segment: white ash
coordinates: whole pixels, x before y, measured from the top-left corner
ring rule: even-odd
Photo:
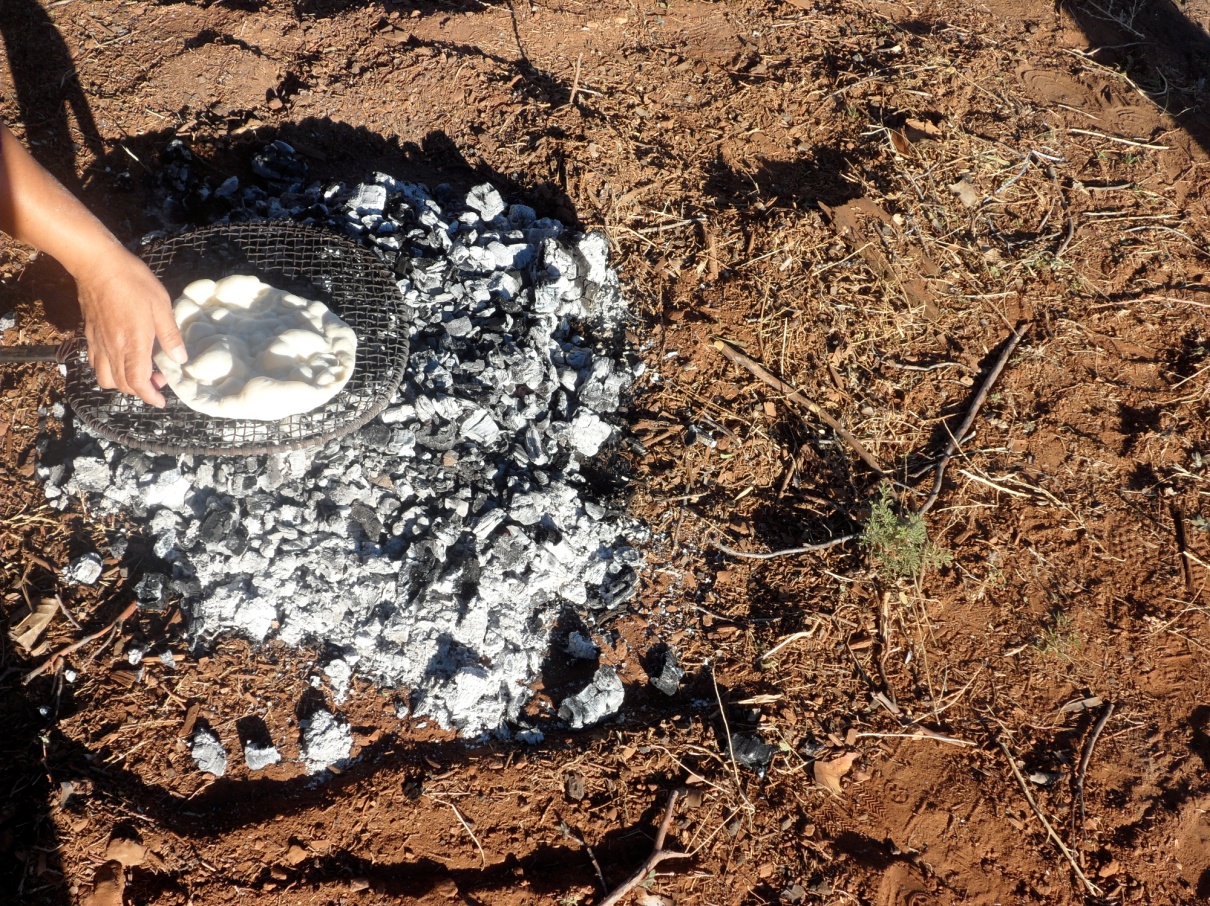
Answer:
[[[352,675],[352,666],[346,659],[336,658],[325,665],[323,669],[333,691],[334,702],[341,705],[347,698],[349,685]]]
[[[243,749],[245,763],[250,771],[258,771],[266,768],[281,761],[280,753],[274,745],[264,746],[251,741],[245,741]]]
[[[0,314],[0,338],[9,331],[15,329],[16,325],[16,318],[14,314],[7,312]]]
[[[624,698],[624,687],[615,669],[607,666],[603,666],[596,671],[590,684],[580,692],[564,700],[558,708],[559,717],[574,729],[582,729],[593,725],[616,713],[621,708]]]
[[[356,188],[287,185],[293,158],[276,144],[261,169],[287,174],[265,189],[232,187],[233,219],[286,216],[338,225],[372,247],[393,267],[412,320],[409,373],[386,412],[363,430],[313,451],[240,458],[158,456],[77,435],[39,465],[48,498],[61,509],[82,503],[98,514],[126,511],[142,522],[169,581],[152,571],[135,590],[141,602],[162,607],[165,594],[180,595],[192,645],[203,650],[225,633],[339,650],[358,674],[408,694],[411,713],[473,737],[489,731],[506,735],[532,693],[558,611],[570,603],[587,618],[607,614],[634,593],[641,556],[631,545],[645,530],[594,498],[581,467],[610,440],[612,419],[642,366],[623,355],[617,337],[628,315],[602,233],[577,234],[521,205],[506,206],[490,185],[461,198],[382,175]]]
[[[102,574],[103,568],[102,560],[98,554],[89,552],[76,558],[62,571],[61,578],[65,584],[89,586],[95,584]]]
[[[576,659],[593,661],[597,659],[601,651],[588,635],[577,630],[569,633],[566,645],[566,652]]]
[[[301,735],[301,754],[309,773],[317,773],[331,767],[342,768],[347,765],[353,741],[349,725],[328,711],[321,709],[314,712],[311,716],[300,721]]]
[[[194,761],[200,771],[212,774],[216,777],[221,777],[225,774],[227,765],[227,753],[218,736],[208,727],[198,726],[192,734],[190,741],[190,750]]]

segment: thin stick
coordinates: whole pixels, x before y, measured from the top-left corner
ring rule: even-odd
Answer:
[[[952,433],[937,467],[933,487],[929,496],[917,510],[917,515],[925,515],[935,503],[941,491],[946,467],[957,451],[960,438],[966,437],[991,388],[999,377],[1013,352],[1028,331],[1030,326],[1026,323],[1015,328],[1009,337],[1003,351],[977,393],[964,420],[958,430]]]
[[[1108,702],[1093,728],[1084,749],[1075,777],[1075,790],[1079,816],[1079,832],[1083,834],[1086,824],[1084,784],[1087,769],[1090,762],[1093,750],[1099,738],[1114,710],[1116,704]],[[1073,846],[1076,842],[1074,838],[1077,828],[1073,827]],[[1073,813],[1073,824],[1075,817]]]
[[[576,831],[565,824],[562,824],[565,833],[574,840],[580,843],[584,848],[588,855],[599,880],[602,894],[606,894],[610,891],[602,870],[593,850],[584,838]]]
[[[639,868],[634,873],[602,900],[599,906],[615,906],[638,885],[644,882],[659,864],[668,859],[690,857],[689,853],[662,850],[670,826],[676,804],[684,791],[678,789],[671,792],[657,834],[652,852]]]
[[[741,551],[730,547],[716,540],[711,542],[714,547],[722,552],[731,556],[748,559],[763,560],[772,559],[778,557],[828,549],[859,538],[860,534],[854,533],[837,537],[817,544],[785,549],[764,553],[757,553]]]
[[[65,617],[77,631],[83,631],[83,627],[79,624],[58,595],[54,597],[59,609]]]
[[[779,651],[796,641],[813,637],[815,630],[820,626],[818,621],[808,630],[796,632],[788,636],[777,644],[762,656],[759,660],[764,661],[770,658]]]
[[[1102,890],[1084,874],[1070,849],[1063,842],[1038,805],[1028,787],[1027,782],[1016,765],[1014,758],[1007,746],[999,737],[993,736],[994,740],[1003,753],[1020,787],[1032,809],[1043,825],[1048,835],[1069,863],[1079,879],[1093,896],[1099,898],[1103,897]]]
[[[738,767],[735,759],[734,750],[725,709],[718,686],[714,668],[712,664],[710,672],[713,688],[720,713],[720,717],[722,721],[727,742],[730,764],[737,790],[747,799],[742,790]]]
[[[1091,130],[1087,130],[1078,128],[1069,128],[1068,133],[1077,134],[1100,138],[1110,141],[1133,147],[1151,150],[1170,150],[1168,146],[1136,141]]]
[[[576,61],[572,88],[569,97],[569,105],[575,107],[576,98],[579,91],[579,87],[582,59],[583,55],[579,54]]]
[[[133,615],[138,608],[138,602],[133,600],[112,623],[95,633],[89,635],[53,653],[39,666],[28,672],[22,679],[22,684],[26,685],[49,669],[59,660],[112,631],[119,629],[122,623]]]
[[[785,395],[785,398],[802,406],[831,428],[878,475],[883,476],[888,475],[878,461],[843,425],[813,401],[793,387],[774,375],[753,359],[721,340],[715,340],[711,345],[731,362],[745,368],[755,376]]]
[[[458,808],[452,803],[443,799],[428,794],[430,799],[451,809],[470,837],[481,858],[481,863],[483,868],[487,867],[485,852],[469,824],[465,819]]]
[[[917,733],[867,732],[856,733],[856,738],[898,738],[924,740],[930,740],[942,743],[966,747],[976,746],[975,742],[925,731]]]
[[[1183,514],[1178,506],[1172,504],[1171,511],[1173,518],[1181,572],[1187,589],[1190,594],[1195,594],[1194,581],[1189,559],[1185,556],[1188,552],[1187,536]]]

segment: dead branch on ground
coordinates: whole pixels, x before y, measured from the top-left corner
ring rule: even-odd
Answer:
[[[936,502],[942,488],[946,467],[958,450],[959,445],[966,436],[993,386],[1000,376],[1013,352],[1029,330],[1031,324],[1025,323],[1015,328],[1008,338],[1004,349],[974,398],[966,416],[958,430],[952,433],[936,469],[933,487],[928,497],[917,510],[917,515],[924,516]]]
[[[652,852],[636,871],[602,900],[599,906],[615,906],[637,886],[644,882],[661,862],[674,858],[687,858],[692,854],[662,849],[664,844],[676,805],[685,790],[677,788],[671,792],[657,833]]]
[[[877,474],[885,477],[887,474],[878,461],[855,436],[850,433],[840,422],[795,388],[774,375],[753,359],[722,340],[715,340],[711,345],[726,358],[734,364],[742,366],[755,376],[783,394],[787,400],[799,404],[827,425]]]

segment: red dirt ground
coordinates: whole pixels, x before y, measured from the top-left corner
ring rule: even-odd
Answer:
[[[20,678],[58,648],[107,625],[125,606],[144,563],[132,552],[89,590],[57,587],[56,573],[77,550],[139,527],[48,509],[34,475],[37,436],[62,388],[49,366],[0,367],[0,577],[7,623],[56,592],[83,629],[59,616],[31,647],[4,635],[0,688],[0,900],[34,903],[148,904],[599,903],[647,857],[670,791],[687,785],[666,844],[691,856],[665,862],[629,898],[649,904],[1177,904],[1210,896],[1210,705],[1204,681],[1210,634],[1203,597],[1210,567],[1210,309],[1205,0],[1055,7],[1035,0],[636,2],[581,3],[127,2],[21,0],[0,7],[5,54],[0,115],[127,240],[155,224],[145,214],[163,147],[183,137],[214,176],[247,173],[249,154],[277,136],[296,146],[318,176],[356,180],[377,169],[436,183],[489,180],[543,212],[609,231],[637,319],[632,335],[649,367],[614,462],[633,510],[653,526],[642,593],[601,638],[629,687],[623,719],[584,734],[551,733],[541,747],[472,747],[394,715],[393,695],[358,683],[343,709],[356,729],[358,764],[319,786],[286,764],[250,777],[239,761],[221,781],[197,773],[181,738],[200,716],[234,749],[236,720],[258,714],[291,758],[296,706],[311,689],[315,653],[229,641],[201,658],[181,650],[175,671],[151,662],[140,681],[123,664],[126,641],[177,637],[171,615],[141,614],[71,658],[76,683],[54,670],[25,686]],[[989,394],[925,522],[949,564],[900,578],[860,543],[765,560],[737,559],[711,543],[762,553],[863,530],[882,480],[814,414],[720,355],[713,341],[731,342],[843,423],[898,484],[899,504],[912,510],[928,495],[935,462],[1015,326],[1029,331]],[[0,265],[21,326],[4,343],[52,341],[73,328],[69,287],[51,265],[7,244]],[[676,645],[689,676],[675,699],[649,689],[640,659],[659,641]],[[735,763],[723,721],[778,747],[766,777]]]

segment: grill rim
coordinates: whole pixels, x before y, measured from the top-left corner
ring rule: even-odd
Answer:
[[[250,242],[316,244],[352,257],[352,270],[374,287],[373,302],[384,304],[389,309],[381,314],[394,327],[367,338],[358,330],[358,366],[369,369],[363,350],[369,341],[382,345],[386,371],[358,375],[356,369],[349,383],[322,408],[324,421],[292,437],[289,431],[271,441],[262,439],[176,442],[148,437],[146,433],[114,422],[131,415],[121,407],[136,406],[162,412],[116,392],[98,389],[82,336],[66,342],[61,359],[67,370],[67,403],[87,431],[118,444],[156,454],[242,457],[312,449],[359,430],[388,407],[404,378],[410,349],[404,330],[407,321],[403,300],[390,269],[374,252],[331,230],[286,220],[212,225],[151,242],[139,254],[161,281],[172,278],[175,255],[204,248],[208,240],[229,241],[238,246],[245,237]],[[217,419],[189,409],[177,401],[180,409],[163,413],[165,429],[171,434],[174,420],[180,414],[196,431],[212,426],[218,431],[258,434],[277,432],[289,418],[274,422],[242,419]],[[324,301],[344,319],[351,306],[361,305],[368,312],[368,299],[340,298],[333,292]],[[338,411],[328,420],[329,410],[346,410],[355,378],[373,388],[352,406],[352,413],[343,419]],[[308,263],[290,265],[308,271]],[[290,418],[305,418],[310,412]]]

